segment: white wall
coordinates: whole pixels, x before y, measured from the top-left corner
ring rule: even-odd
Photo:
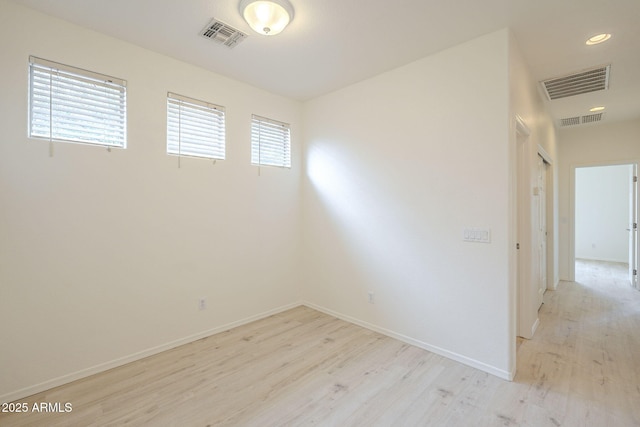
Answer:
[[[630,121],[609,123],[597,125],[561,129],[559,136],[558,152],[559,160],[559,212],[560,219],[559,270],[561,280],[573,280],[574,271],[572,259],[574,240],[574,196],[573,192],[574,180],[575,167],[635,163],[640,163],[640,119]]]
[[[507,30],[503,30],[471,41],[306,103],[305,107],[306,175],[304,185],[304,298],[315,307],[402,338],[413,343],[504,377],[509,377],[511,336],[509,313],[509,277],[508,260],[509,210]],[[492,241],[488,244],[462,242],[463,227],[491,227]],[[374,292],[375,304],[368,303],[368,292]]]
[[[207,334],[222,327],[299,302],[298,269],[300,222],[301,105],[206,71],[0,0],[0,61],[2,65],[0,125],[0,401],[24,395],[153,351]],[[56,143],[54,157],[49,158],[47,142],[27,139],[28,58],[29,54],[126,79],[128,83],[128,149],[109,152],[99,147]],[[227,107],[227,160],[213,163],[197,159],[182,159],[182,169],[177,169],[177,158],[165,155],[166,99],[167,90],[221,104]],[[289,170],[263,168],[261,176],[250,163],[250,118],[253,113],[292,123],[293,168]],[[207,297],[208,309],[197,311],[197,299]]]
[[[629,201],[630,181],[632,174],[631,166],[627,165],[576,168],[575,185],[575,258],[628,263],[629,259],[629,233],[627,229],[629,225]]]

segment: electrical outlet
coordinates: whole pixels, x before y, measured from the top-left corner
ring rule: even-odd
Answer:
[[[200,298],[198,301],[198,307],[200,311],[205,310],[206,308],[206,299],[204,298]]]
[[[374,304],[375,300],[374,297],[374,293],[372,292],[368,292],[368,301],[370,304]]]

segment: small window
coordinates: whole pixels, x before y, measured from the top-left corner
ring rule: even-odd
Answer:
[[[255,115],[252,115],[251,138],[251,162],[255,165],[263,165],[287,168],[291,168],[290,135],[290,125],[288,124]]]
[[[29,137],[56,141],[83,143],[122,148],[126,148],[126,81],[108,76],[34,57],[30,57]]]
[[[167,103],[167,153],[182,156],[191,156],[215,159],[225,159],[225,111],[224,107],[168,92]]]

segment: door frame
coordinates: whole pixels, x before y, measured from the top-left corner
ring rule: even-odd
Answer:
[[[515,121],[515,199],[516,203],[515,216],[515,233],[514,246],[518,244],[520,249],[516,249],[514,262],[515,268],[515,335],[528,339],[532,338],[539,324],[537,297],[539,286],[539,269],[535,262],[535,257],[537,237],[533,232],[534,227],[532,214],[534,186],[538,184],[533,182],[534,160],[536,164],[538,154],[548,164],[547,173],[546,209],[544,214],[547,222],[547,229],[555,230],[553,195],[553,159],[541,145],[533,146],[531,139],[531,133],[527,125],[520,117],[516,116]],[[554,241],[555,231],[546,235],[547,250],[546,263],[546,272],[547,284],[555,282],[554,278],[555,266]]]
[[[554,163],[552,158],[541,145],[538,145],[537,152],[548,165],[546,172],[546,226],[547,230],[546,241],[546,276],[547,290],[556,290],[558,285],[557,270],[556,247],[555,243],[557,234],[555,216],[555,195],[556,191],[555,184],[555,176],[553,168]]]
[[[535,298],[532,292],[532,265],[531,261],[533,248],[531,202],[532,188],[532,160],[531,133],[527,125],[520,117],[516,117],[516,151],[516,199],[517,203],[516,212],[516,283],[515,287],[516,301],[516,335],[525,338],[532,338],[539,323],[537,315],[537,308],[533,311],[531,306],[535,305]]]
[[[631,166],[631,171],[632,179],[630,185],[629,200],[630,204],[629,209],[630,222],[628,231],[630,232],[629,245],[629,275],[631,286],[636,289],[640,290],[638,279],[638,256],[639,252],[638,235],[638,165],[634,163]]]
[[[575,240],[576,236],[575,223],[576,216],[575,201],[576,173],[576,169],[580,168],[609,166],[630,165],[635,165],[636,171],[639,169],[640,160],[635,160],[600,161],[572,164],[570,168],[570,174],[569,221],[569,240],[568,244],[569,254],[569,281],[575,281],[575,266],[576,262],[575,251]],[[640,253],[640,239],[636,239],[636,264],[638,264],[638,256]],[[640,203],[638,199],[638,194],[636,194],[636,212],[640,212],[638,208]]]
[[[536,156],[536,184],[534,188],[534,195],[539,199],[533,202],[537,209],[533,210],[533,225],[536,230],[533,237],[535,242],[536,249],[533,253],[537,254],[535,264],[537,274],[537,295],[536,304],[538,308],[542,307],[544,294],[549,288],[549,258],[548,254],[549,248],[549,210],[547,205],[550,203],[548,192],[550,170],[552,166],[550,158],[541,146],[538,146],[538,152]],[[540,227],[544,224],[543,231]],[[544,235],[540,234],[544,231]]]

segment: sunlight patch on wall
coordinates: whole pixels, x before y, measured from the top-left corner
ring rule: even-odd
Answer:
[[[317,141],[310,145],[307,158],[307,172],[319,204],[312,214],[318,218],[324,210],[330,221],[323,220],[326,228],[316,232],[331,234],[334,244],[343,246],[347,251],[363,287],[371,286],[380,289],[397,285],[400,280],[412,289],[430,286],[424,273],[433,259],[424,248],[429,227],[413,200],[406,200],[385,181],[384,177],[367,167],[365,160],[352,155],[335,143],[324,143]],[[437,272],[439,266],[432,266],[431,272]]]

